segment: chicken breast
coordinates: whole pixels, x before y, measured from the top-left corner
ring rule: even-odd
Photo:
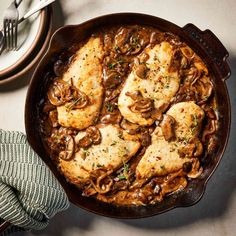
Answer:
[[[186,157],[181,156],[180,151],[189,145],[193,139],[197,137],[199,133],[201,128],[201,124],[204,116],[203,110],[197,105],[193,102],[182,102],[172,106],[166,113],[170,115],[175,119],[175,133],[176,139],[172,141],[166,141],[161,128],[159,127],[156,128],[152,135],[152,143],[147,149],[145,153],[139,163],[136,169],[136,176],[139,178],[146,178],[148,179],[154,176],[162,176],[172,172],[178,171],[182,167],[185,162],[191,162],[197,157],[190,156]]]
[[[58,120],[59,124],[66,127],[70,127],[75,128],[80,130],[86,128],[91,125],[98,114],[102,103],[103,92],[102,79],[102,61],[104,53],[103,45],[99,37],[91,37],[87,43],[83,47],[79,49],[70,65],[68,69],[64,74],[62,78],[63,80],[68,81],[72,80],[74,86],[88,96],[89,100],[89,105],[83,108],[77,109],[68,109],[68,105],[67,103],[62,106],[57,107],[58,115]]]
[[[70,161],[65,161],[61,160],[59,165],[61,170],[67,179],[75,183],[79,181],[80,182],[86,181],[90,175],[89,173],[92,171],[94,172],[101,167],[110,170],[115,170],[127,162],[139,150],[140,144],[135,137],[126,133],[116,125],[106,125],[99,128],[102,138],[102,142],[98,145],[93,145],[87,149],[82,148],[75,154],[75,158]],[[84,131],[78,134],[75,139],[76,142],[86,135]]]
[[[200,106],[196,105],[193,101],[191,102],[181,102],[174,105],[167,111],[167,114],[171,116],[175,119],[176,122],[175,127],[175,135],[178,140],[185,140],[190,141],[194,138],[198,136],[201,129],[201,124],[204,117],[204,112]]]
[[[167,107],[170,101],[179,89],[180,79],[178,76],[177,71],[173,70],[170,70],[172,55],[173,57],[174,50],[171,45],[167,42],[163,42],[157,45],[153,48],[146,48],[144,52],[150,58],[146,61],[147,71],[146,79],[138,77],[135,65],[127,79],[123,89],[120,94],[118,101],[118,106],[120,111],[124,118],[133,123],[136,123],[140,125],[150,125],[154,122],[154,118],[144,118],[141,113],[131,111],[130,106],[135,101],[127,94],[134,92],[139,91],[144,98],[148,98],[153,100],[154,107],[158,110],[163,110],[164,107]]]

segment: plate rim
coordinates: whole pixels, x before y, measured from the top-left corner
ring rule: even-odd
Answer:
[[[6,77],[14,71],[16,71],[22,64],[30,55],[35,48],[38,44],[41,39],[41,35],[43,34],[45,27],[47,23],[47,15],[45,9],[43,9],[39,14],[40,20],[38,29],[35,37],[32,43],[26,51],[16,62],[0,71],[0,76],[2,77]]]
[[[41,15],[43,12],[45,19],[45,23],[43,29],[43,30],[40,35],[45,34],[44,38],[39,37],[39,39],[37,43],[34,48],[31,47],[30,53],[23,61],[22,59],[20,65],[18,66],[14,69],[12,69],[8,75],[2,76],[4,78],[0,80],[0,86],[4,84],[6,84],[12,81],[17,79],[28,72],[35,64],[44,53],[48,45],[51,36],[52,30],[52,18],[53,10],[51,6],[47,6],[46,8],[42,10]],[[30,60],[31,61],[24,66],[26,67],[23,67],[26,60]],[[36,50],[36,51],[33,58],[32,56],[34,55],[30,55]],[[35,49],[38,47],[38,50]]]

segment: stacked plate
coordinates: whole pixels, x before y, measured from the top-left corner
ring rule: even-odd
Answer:
[[[40,58],[44,52],[47,46],[49,41],[52,28],[52,20],[51,9],[52,8],[48,7],[39,13],[32,16],[20,24],[18,30],[18,51],[4,51],[0,56],[0,85],[21,77],[31,69]],[[40,0],[23,0],[21,4],[18,9],[20,18],[33,6]],[[0,9],[0,30],[2,27],[4,10],[11,4],[12,0],[5,0],[1,2]]]

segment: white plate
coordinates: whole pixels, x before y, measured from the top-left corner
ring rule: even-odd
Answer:
[[[7,51],[5,50],[0,56],[0,74],[8,70],[13,67],[16,64],[24,57],[25,57],[31,47],[33,43],[36,38],[40,24],[40,14],[37,13],[29,18],[29,19],[23,22],[19,25],[18,32],[18,50],[16,51]],[[19,11],[19,17],[21,18],[29,9],[40,1],[41,0],[23,0],[18,9]],[[4,10],[10,5],[13,0],[1,0],[0,9],[0,29],[2,29]]]

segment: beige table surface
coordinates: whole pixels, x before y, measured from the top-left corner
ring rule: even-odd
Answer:
[[[106,218],[89,213],[72,205],[67,211],[57,215],[46,229],[40,232],[22,233],[16,235],[25,236],[35,235],[46,236],[52,235],[59,236],[108,236],[130,236],[173,235],[182,236],[189,235],[193,236],[228,235],[236,236],[236,125],[235,117],[236,111],[236,0],[230,0],[139,0],[62,0],[55,4],[55,20],[58,25],[80,23],[94,17],[105,14],[117,12],[135,12],[151,14],[167,19],[181,26],[191,22],[198,26],[202,30],[209,28],[216,34],[226,47],[230,54],[230,63],[232,71],[232,76],[227,82],[232,104],[232,124],[230,140],[222,161],[214,175],[210,180],[205,193],[201,201],[193,207],[176,209],[164,214],[150,218],[135,220],[119,220]],[[2,87],[0,87],[0,128],[7,130],[19,130],[24,132],[24,105],[27,88],[28,79],[23,77],[20,82]]]

